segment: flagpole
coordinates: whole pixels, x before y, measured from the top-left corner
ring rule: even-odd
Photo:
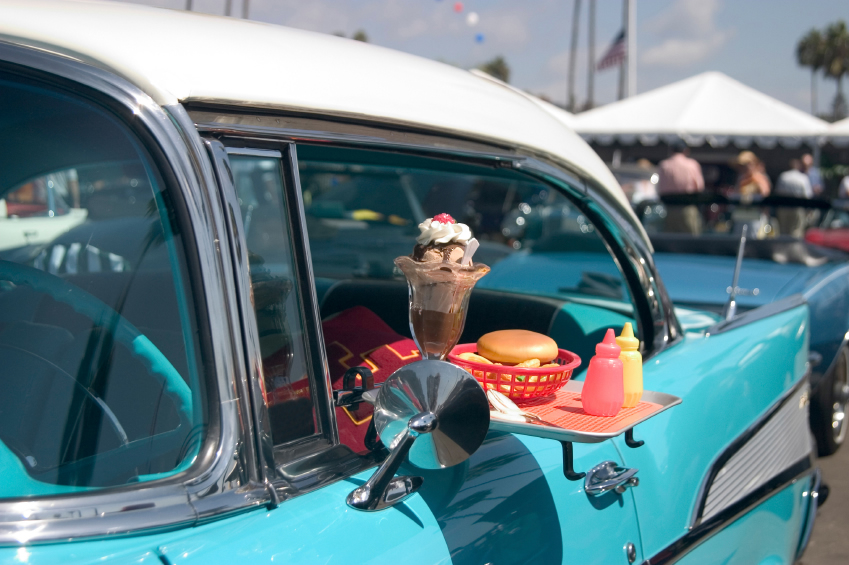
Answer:
[[[574,80],[576,61],[579,27],[580,5],[580,0],[573,0],[574,3],[570,52],[568,76],[567,110],[574,112],[575,108],[575,95]]]
[[[595,16],[596,0],[589,0],[588,47],[588,69],[587,100],[585,109],[592,109],[594,106],[594,78],[596,62],[595,59]]]
[[[626,51],[625,57],[622,61],[619,66],[618,100],[622,100],[625,96],[626,92],[626,64],[628,60],[628,55]],[[625,41],[630,42],[630,34],[628,28],[628,9],[630,0],[623,0],[623,28],[626,34]]]
[[[627,48],[626,55],[628,63],[628,97],[636,96],[637,90],[637,51],[636,6],[636,0],[628,0],[628,6],[627,11],[628,17],[627,26]]]

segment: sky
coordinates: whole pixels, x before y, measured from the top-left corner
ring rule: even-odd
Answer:
[[[342,32],[350,37],[356,30],[364,30],[372,43],[470,69],[499,55],[505,58],[511,70],[511,84],[564,105],[567,97],[567,75],[574,0],[465,0],[462,12],[456,12],[454,0],[249,0],[249,19],[326,33]],[[795,47],[798,40],[812,28],[821,28],[839,19],[849,20],[849,4],[844,0],[637,0],[637,93],[641,93],[707,71],[719,71],[801,110],[811,112],[811,74],[796,64]],[[622,27],[623,0],[596,0],[595,57],[599,60]],[[580,105],[587,100],[588,40],[588,0],[582,0],[576,72],[576,98]],[[183,10],[190,1],[194,11],[223,15],[228,0],[115,0]],[[595,74],[595,105],[616,100],[619,70],[611,69]],[[817,80],[819,113],[828,110],[836,89],[835,81]],[[242,15],[242,0],[230,0],[233,15]],[[469,12],[477,13],[478,23],[469,26]]]

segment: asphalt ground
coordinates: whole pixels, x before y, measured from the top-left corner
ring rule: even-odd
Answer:
[[[822,565],[849,564],[849,446],[845,445],[834,456],[818,459],[817,463],[822,470],[824,482],[830,487],[830,493],[826,502],[818,511],[811,540],[806,551],[798,565]]]

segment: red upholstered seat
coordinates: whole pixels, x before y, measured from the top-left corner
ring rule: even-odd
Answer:
[[[346,370],[357,365],[368,367],[374,373],[375,383],[382,382],[397,369],[421,358],[414,341],[396,333],[372,311],[362,306],[355,306],[328,318],[322,323],[333,389],[341,389],[343,376]],[[336,413],[341,442],[359,453],[366,449],[363,442],[373,411],[371,405],[362,402],[356,410],[337,408]]]

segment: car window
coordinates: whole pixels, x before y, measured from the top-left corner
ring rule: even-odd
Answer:
[[[0,405],[0,498],[70,493],[142,482],[175,474],[193,463],[205,434],[206,406],[199,372],[197,327],[180,227],[175,220],[173,200],[140,143],[116,117],[89,102],[44,86],[0,74],[0,199]]]
[[[312,388],[310,381],[300,295],[302,290],[296,281],[291,233],[289,229],[280,162],[279,158],[231,154],[229,158],[233,173],[234,185],[241,209],[248,254],[254,311],[259,335],[263,374],[263,383],[274,445],[279,445],[318,433]]]
[[[481,244],[473,260],[488,264],[492,270],[475,285],[460,343],[474,342],[486,332],[502,329],[526,329],[550,335],[562,348],[578,353],[587,363],[607,327],[619,328],[635,318],[629,287],[596,227],[562,192],[516,171],[387,153],[298,145],[298,162],[310,248],[333,389],[344,388],[346,371],[359,364],[371,370],[377,383],[399,367],[420,357],[409,330],[407,285],[393,261],[397,256],[410,255],[420,233],[418,223],[443,212],[468,225]],[[369,406],[336,409],[341,440],[357,452],[368,447]]]
[[[350,161],[358,154],[335,151],[328,154],[320,148],[304,147],[299,154],[299,166],[315,272],[320,284],[328,285],[327,279],[397,279],[399,274],[394,268],[393,258],[412,251],[420,222],[443,212],[468,225],[482,245],[474,258],[493,267],[493,272],[479,282],[479,287],[547,295],[580,300],[609,300],[616,309],[630,309],[629,291],[602,238],[588,218],[562,193],[527,177],[478,168],[439,167],[438,163],[417,162],[418,166],[399,166],[386,157],[387,164],[374,164],[373,156],[360,156],[368,165]],[[541,277],[515,276],[518,268],[540,269]]]

